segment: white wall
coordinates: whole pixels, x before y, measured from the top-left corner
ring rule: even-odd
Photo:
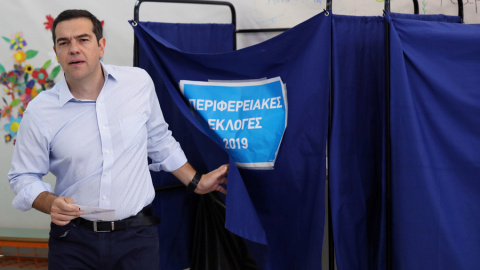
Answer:
[[[127,20],[133,19],[134,0],[0,0],[0,36],[10,37],[18,32],[22,32],[27,44],[26,49],[39,50],[38,56],[26,62],[40,68],[46,60],[54,58],[50,31],[45,29],[43,24],[46,20],[46,15],[55,16],[63,10],[73,8],[88,9],[100,19],[105,21],[104,34],[107,40],[107,45],[104,61],[109,64],[124,65],[132,65],[133,49],[133,31]],[[237,11],[237,29],[266,28],[289,28],[321,12],[325,8],[326,0],[231,0]],[[34,210],[24,213],[12,208],[11,203],[14,196],[10,190],[6,176],[8,172],[13,151],[13,144],[4,142],[4,137],[7,133],[3,129],[8,119],[0,118],[0,227],[9,228],[30,228],[47,229],[50,221],[49,217]],[[140,12],[141,20],[169,22],[212,22],[225,23],[230,21],[229,9],[178,4],[143,3]],[[333,12],[337,14],[358,15],[374,15],[381,16],[384,5],[383,0],[333,0]],[[422,14],[424,6],[427,14],[441,13],[451,15],[457,15],[457,0],[418,0]],[[465,23],[480,23],[480,16],[477,10],[480,0],[464,0]],[[8,72],[13,66],[13,51],[9,49],[8,43],[0,39],[0,62]],[[238,34],[239,48],[259,42],[273,35],[271,34]],[[391,0],[391,12],[413,13],[413,2],[404,0]],[[53,184],[55,180],[53,176],[49,175],[44,179]],[[0,95],[10,102],[2,88]],[[0,109],[5,105],[0,98]]]

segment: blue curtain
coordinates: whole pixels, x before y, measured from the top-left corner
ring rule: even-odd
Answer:
[[[153,202],[155,213],[162,218],[162,222],[158,227],[160,251],[160,270],[170,270],[184,269],[189,267],[192,254],[193,232],[198,201],[198,196],[186,193],[184,188],[175,188],[158,191]],[[172,101],[169,93],[166,89],[162,79],[154,68],[148,53],[140,48],[139,53],[139,66],[147,71],[151,76],[155,84],[158,98],[165,118],[175,138],[179,141],[191,164],[200,171],[207,171],[207,162],[212,166],[220,165],[224,162],[228,162],[228,157],[220,150],[215,151],[216,145],[209,140],[201,139],[202,134],[195,135],[195,129],[182,115],[179,109]],[[187,52],[200,53],[228,52],[233,50],[234,25],[228,24],[175,24],[152,22],[141,22],[147,27],[177,47]],[[172,174],[164,172],[151,172],[154,185],[157,189],[181,184]]]
[[[480,77],[477,73],[480,69],[480,26],[394,18],[387,17],[390,24],[391,78],[392,189],[393,193],[393,257],[394,269],[478,269],[480,262],[478,254],[480,247],[480,183],[477,178],[480,173]]]
[[[388,16],[392,17],[390,18],[403,19],[419,20],[424,21],[442,22],[455,23],[460,23],[461,21],[461,17],[457,16],[453,16],[440,14],[408,14],[396,13],[392,13]]]
[[[332,63],[333,71],[332,92],[333,108],[329,163],[329,182],[333,229],[337,266],[339,270],[362,269],[368,270],[385,269],[385,240],[383,184],[384,153],[383,149],[384,131],[384,91],[385,87],[384,60],[384,19],[380,17],[360,17],[333,15]]]
[[[384,17],[326,16],[322,13],[267,42],[235,52],[229,52],[233,46],[226,36],[232,37],[233,28],[225,28],[225,38],[216,36],[213,40],[226,40],[222,49],[217,42],[191,47],[200,41],[184,40],[201,32],[197,29],[181,30],[187,37],[161,33],[162,24],[140,23],[134,29],[142,45],[140,66],[148,70],[154,79],[162,108],[175,136],[196,168],[207,172],[226,162],[231,164],[228,187],[226,227],[236,234],[264,246],[255,250],[254,255],[261,269],[317,269],[321,264],[321,250],[323,235],[325,157],[327,129],[329,72],[332,72],[332,126],[330,140],[329,176],[335,249],[338,269],[385,269],[384,98]],[[392,181],[393,203],[393,269],[477,269],[479,264],[480,185],[475,177],[480,173],[479,77],[475,74],[480,68],[480,27],[457,24],[461,18],[454,16],[393,14],[385,17],[390,24]],[[237,80],[270,78],[280,76],[287,86],[288,110],[288,124],[278,155],[274,170],[263,171],[238,169],[226,151],[211,139],[194,118],[179,92],[178,85],[179,80]],[[191,232],[196,196],[187,196],[182,189],[163,192],[155,199],[156,209],[164,220],[160,228],[162,269],[187,268],[190,256]],[[155,186],[161,186],[178,183],[169,173],[154,174]],[[195,37],[202,41],[212,33]],[[330,43],[332,61],[330,70]]]
[[[230,158],[226,226],[231,231],[254,242],[265,244],[264,260],[260,269],[318,269],[321,265],[324,220],[325,164],[326,140],[328,125],[328,107],[331,17],[322,13],[309,20],[266,42],[234,52],[218,54],[195,54],[183,52],[140,23],[134,29],[139,41],[158,77],[162,77],[172,100],[195,131],[191,131],[193,137],[198,140],[195,144],[199,151],[209,151],[210,156],[203,159],[208,170],[216,168],[218,162],[224,162],[227,155],[220,146],[214,145],[192,114],[178,91],[178,82],[183,79],[199,81],[216,80],[247,80],[280,76],[287,87],[288,111],[288,122],[273,170],[248,170],[238,169]]]
[[[193,24],[171,23],[147,22],[141,22],[147,27],[170,43],[172,45],[185,52],[194,53],[218,53],[229,52],[233,50],[234,44],[233,40],[235,36],[234,30],[235,26],[232,24]]]

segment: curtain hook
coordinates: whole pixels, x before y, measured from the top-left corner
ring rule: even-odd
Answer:
[[[329,16],[329,14],[328,10],[324,9],[323,12],[324,10],[325,16]]]
[[[136,27],[137,26],[137,22],[134,20],[132,20],[132,26]]]

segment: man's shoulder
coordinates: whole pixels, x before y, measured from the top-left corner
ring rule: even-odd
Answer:
[[[51,106],[54,103],[58,104],[59,94],[59,92],[56,86],[56,85],[50,89],[41,92],[33,99],[28,103],[28,110],[32,110],[47,106]]]
[[[128,66],[107,65],[106,65],[104,65],[107,69],[107,71],[113,75],[115,77],[123,78],[127,77],[143,79],[151,76],[149,76],[149,75],[144,69],[136,67]]]

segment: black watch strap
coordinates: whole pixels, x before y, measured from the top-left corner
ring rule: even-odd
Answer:
[[[196,188],[197,188],[198,184],[200,181],[202,174],[197,171],[193,178],[190,182],[187,187],[187,192],[192,193],[193,193]]]

